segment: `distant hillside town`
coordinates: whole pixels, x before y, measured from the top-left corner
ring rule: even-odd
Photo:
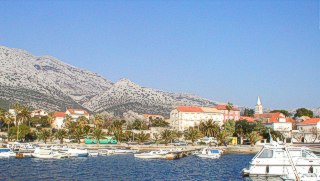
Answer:
[[[102,112],[94,115],[83,109],[68,108],[65,110],[50,112],[44,109],[38,109],[30,111],[28,107],[18,103],[14,104],[10,110],[1,109],[0,113],[1,137],[4,140],[12,140],[27,141],[42,140],[46,142],[49,138],[56,138],[63,142],[63,139],[80,143],[85,139],[96,136],[94,133],[98,130],[105,135],[114,136],[118,142],[137,142],[142,143],[148,141],[160,142],[167,144],[175,140],[189,140],[192,144],[204,137],[211,138],[214,143],[219,145],[224,144],[262,144],[268,142],[271,134],[274,140],[286,142],[311,143],[320,142],[320,118],[314,116],[312,111],[305,108],[299,108],[294,115],[285,110],[273,110],[269,112],[265,112],[259,96],[254,110],[246,108],[242,113],[239,108],[230,103],[207,107],[191,105],[177,106],[169,112],[169,117],[159,114],[151,114],[147,112],[142,114],[129,110],[120,117],[112,112]],[[61,138],[55,135],[61,134],[61,130],[64,133]]]

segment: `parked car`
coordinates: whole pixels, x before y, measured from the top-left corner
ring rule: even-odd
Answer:
[[[205,145],[211,144],[216,145],[218,143],[216,139],[213,137],[205,137],[200,139],[195,143],[199,144],[203,143],[201,144],[207,144]]]

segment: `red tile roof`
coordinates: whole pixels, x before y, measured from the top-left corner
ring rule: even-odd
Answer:
[[[179,106],[175,108],[180,112],[205,112],[200,108],[202,107],[187,106]]]
[[[213,108],[215,108],[219,110],[227,110],[227,105],[225,105],[221,104],[223,105],[218,105]],[[232,110],[235,111],[240,111],[240,109],[236,107],[233,107]]]
[[[65,112],[54,112],[53,116],[54,114],[54,117],[65,117],[66,116]]]
[[[265,119],[267,120],[263,122],[270,123],[279,122],[279,118],[285,118],[285,117],[282,113],[278,112],[277,113],[273,113],[259,114],[255,114],[254,117],[256,119],[260,119],[258,118]]]
[[[88,115],[90,114],[86,111],[81,109],[67,109],[67,111],[68,111],[72,114],[77,114],[76,111],[80,111],[84,112],[84,115]]]
[[[246,120],[248,122],[254,122],[254,118],[252,117],[242,116],[241,115],[240,120]]]
[[[314,124],[318,124],[316,123],[320,122],[320,118],[310,118],[312,119],[308,119],[298,124],[299,125],[303,125]]]

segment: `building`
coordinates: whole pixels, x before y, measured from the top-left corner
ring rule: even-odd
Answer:
[[[187,106],[179,106],[175,108],[177,109],[172,110],[170,114],[171,126],[175,129],[179,131],[183,131],[191,127],[197,126],[203,121],[213,120],[213,121],[218,123],[221,125],[223,124],[224,116],[221,112],[221,111],[216,109],[216,108],[203,107]]]
[[[292,126],[293,119],[291,118],[286,118],[285,115],[279,112],[275,113],[257,114],[254,115],[254,119],[258,121],[261,121],[265,126],[266,127],[272,128],[273,130],[281,132],[285,138],[291,138]]]
[[[252,117],[244,116],[240,116],[240,120],[244,120],[248,122],[254,122],[254,118]]]
[[[263,114],[263,106],[261,102],[260,98],[258,95],[257,103],[255,107],[255,114]]]
[[[41,117],[48,116],[48,112],[46,112],[46,111],[42,109],[37,109],[39,110],[33,110],[31,113],[31,117]]]
[[[59,129],[60,129],[64,126],[65,116],[66,118],[66,113],[64,112],[54,112],[53,116],[54,116],[55,119],[51,126],[54,128]]]
[[[320,142],[320,118],[311,118],[297,124],[297,128],[299,132],[297,133],[301,135],[301,140],[297,140],[297,141],[308,142]]]
[[[84,110],[80,109],[67,109],[65,113],[67,115],[71,117],[72,119],[72,121],[78,121],[76,120],[82,116],[87,117],[85,118],[89,119],[89,115],[90,116],[88,112]]]
[[[156,119],[160,119],[164,120],[164,117],[162,115],[154,114],[143,114],[143,115],[145,119],[145,120],[149,121],[147,120],[154,119],[152,120]]]
[[[227,109],[227,105],[218,105],[213,108],[215,108],[221,112],[223,114],[224,120],[223,120],[224,122],[228,120],[233,120],[237,121],[240,120],[240,109],[236,107],[232,107],[232,109],[230,110]]]

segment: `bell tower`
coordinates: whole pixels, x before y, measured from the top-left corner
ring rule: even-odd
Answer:
[[[258,95],[257,103],[255,107],[255,114],[263,114],[263,107],[259,96]]]

